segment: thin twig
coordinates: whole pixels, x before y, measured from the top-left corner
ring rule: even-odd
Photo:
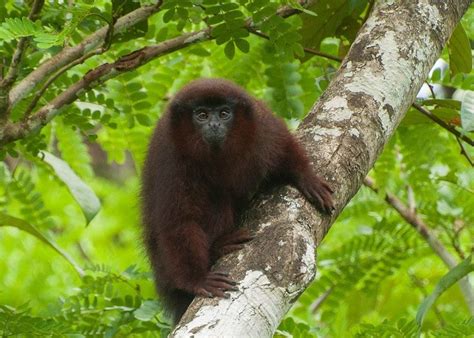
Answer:
[[[425,82],[425,83],[428,87],[431,93],[433,99],[436,99],[436,96],[432,85],[426,81]]]
[[[465,142],[472,146],[474,146],[474,140],[471,139],[457,130],[452,126],[447,123],[435,115],[430,111],[417,103],[414,103],[411,105],[415,108],[420,112],[439,125],[453,134],[458,138],[462,139]]]
[[[470,165],[474,167],[474,161],[471,159],[459,137],[456,138],[456,139],[461,149],[461,153],[467,160],[470,164]]]
[[[385,201],[397,211],[401,217],[415,229],[426,241],[435,253],[435,254],[439,256],[446,266],[450,269],[454,268],[457,264],[456,260],[439,240],[432,232],[428,225],[421,219],[417,213],[411,212],[407,206],[397,197],[388,192],[385,195]],[[460,287],[471,314],[474,315],[474,293],[467,277],[460,280]],[[374,182],[369,176],[364,179],[364,185],[366,186],[376,193],[379,191]]]
[[[312,314],[314,314],[318,312],[322,305],[327,299],[330,295],[334,289],[334,285],[333,285],[327,289],[321,296],[316,299],[315,300],[310,306],[310,310]]]
[[[304,51],[310,54],[318,56],[342,63],[342,59],[336,56],[326,53],[309,48],[303,47]],[[266,34],[260,31],[259,31],[253,27],[247,27],[247,29],[250,33],[268,40],[270,40],[270,37]]]
[[[32,112],[39,100],[43,95],[46,91],[49,86],[60,76],[65,72],[70,69],[77,65],[82,63],[89,58],[95,55],[103,54],[103,49],[101,48],[82,56],[81,58],[74,61],[60,69],[47,80],[39,91],[36,93],[25,112],[24,117],[30,116]]]

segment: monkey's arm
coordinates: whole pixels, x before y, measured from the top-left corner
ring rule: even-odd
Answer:
[[[325,180],[319,176],[315,174],[308,161],[305,151],[292,135],[288,140],[286,153],[284,155],[283,166],[283,170],[286,170],[293,185],[311,202],[321,211],[327,213],[332,213],[334,206],[332,195],[333,191]]]

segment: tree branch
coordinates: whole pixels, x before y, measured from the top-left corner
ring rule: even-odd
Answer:
[[[310,54],[318,56],[335,61],[340,62],[342,62],[342,59],[336,56],[330,54],[315,50],[315,49],[304,47],[304,51]],[[263,38],[270,41],[270,37],[266,34],[260,31],[253,27],[248,27],[248,30],[250,33]]]
[[[432,232],[427,224],[421,219],[417,213],[410,210],[401,200],[391,193],[387,192],[385,195],[385,201],[398,212],[398,214],[422,236],[435,253],[436,255],[440,257],[444,264],[450,269],[454,268],[458,263],[445,247]],[[460,287],[472,316],[474,314],[474,293],[467,276],[460,281]],[[363,184],[378,194],[379,191],[374,182],[370,177],[366,177]]]
[[[15,105],[19,100],[29,94],[37,84],[41,82],[52,73],[66,65],[82,57],[103,43],[109,30],[109,26],[105,26],[89,36],[76,46],[65,48],[60,52],[42,64],[22,80],[10,91],[9,100],[11,105]],[[114,26],[113,31],[115,35],[133,26],[137,23],[149,17],[159,11],[162,1],[160,0],[155,5],[143,6],[129,13],[118,19]]]
[[[424,115],[445,129],[460,139],[472,146],[474,146],[474,140],[471,139],[457,130],[452,126],[447,123],[435,115],[430,111],[417,103],[414,103],[411,105]]]

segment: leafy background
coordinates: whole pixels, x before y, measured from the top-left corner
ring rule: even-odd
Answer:
[[[37,104],[41,107],[94,68],[144,46],[156,44],[181,34],[211,26],[214,39],[169,54],[85,92],[39,132],[0,148],[0,287],[0,333],[4,336],[19,334],[36,335],[160,336],[169,333],[169,326],[154,292],[149,266],[140,239],[139,176],[150,133],[169,99],[182,85],[195,78],[208,76],[232,79],[266,102],[294,128],[323,92],[339,64],[336,60],[344,56],[372,5],[370,1],[319,1],[302,15],[283,18],[273,14],[283,5],[299,6],[296,1],[272,1],[168,0],[158,13],[114,39],[109,49],[60,75],[49,87]],[[364,186],[339,217],[318,251],[319,270],[315,281],[300,298],[280,326],[276,336],[313,337],[372,337],[413,336],[421,329],[424,336],[460,337],[474,335],[474,323],[458,285],[448,288],[431,308],[424,309],[426,316],[421,327],[416,323],[416,315],[424,299],[436,289],[455,280],[452,273],[441,283],[449,270],[427,243],[384,199],[386,190],[393,193],[407,205],[416,206],[416,213],[459,263],[465,261],[462,276],[473,270],[469,258],[473,249],[474,172],[468,159],[474,158],[473,148],[464,143],[459,144],[455,136],[412,108],[369,175],[376,183],[378,193]],[[31,41],[20,71],[19,80],[66,46],[76,45],[86,37],[118,16],[150,2],[75,1],[73,6],[57,1],[47,1],[37,22],[27,19],[29,6],[21,1],[8,0],[0,10],[0,59],[8,63],[20,37],[30,37]],[[418,102],[468,137],[474,137],[474,77],[470,45],[474,36],[474,11],[470,8],[442,54],[445,67],[432,73],[427,81],[436,88],[449,88],[456,91],[454,99],[440,95],[420,97]],[[14,106],[11,115],[12,122],[23,119],[34,96],[34,92]],[[261,36],[244,27],[250,17]],[[332,55],[332,59],[312,55],[311,51],[324,55]]]

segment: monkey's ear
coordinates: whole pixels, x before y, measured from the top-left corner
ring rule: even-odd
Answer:
[[[186,107],[184,103],[181,100],[177,99],[173,99],[169,104],[168,109],[172,123],[175,124],[182,120],[186,112]]]

